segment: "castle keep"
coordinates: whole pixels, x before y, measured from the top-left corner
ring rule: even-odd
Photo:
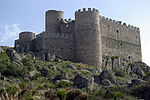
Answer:
[[[141,51],[140,32],[139,28],[128,25],[124,22],[123,25],[121,21],[117,21],[100,16],[99,11],[95,9],[88,8],[87,11],[84,7],[83,10],[79,9],[79,10],[75,12],[75,20],[68,19],[68,20],[64,19],[64,12],[60,11],[52,10],[47,11],[45,16],[46,18],[45,27],[45,31],[37,35],[34,34],[36,33],[28,32],[23,32],[19,34],[19,39],[15,41],[15,49],[19,52],[23,52],[34,51],[38,52],[42,51],[54,53],[57,56],[64,59],[69,60],[80,62],[94,66],[99,67],[103,66],[101,67],[105,68],[113,65],[117,66],[123,62],[141,61],[142,59]]]

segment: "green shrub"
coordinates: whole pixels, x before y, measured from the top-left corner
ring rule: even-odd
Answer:
[[[64,100],[66,95],[66,90],[62,89],[61,89],[57,91],[57,98],[58,96],[60,100]]]
[[[57,94],[55,90],[52,89],[46,92],[45,93],[45,98],[48,98],[50,100],[57,100]]]
[[[15,94],[19,91],[19,88],[15,86],[8,86],[6,90],[7,92],[14,95]]]
[[[114,99],[115,100],[119,100],[124,97],[124,94],[120,92],[112,92],[112,96]]]
[[[0,88],[0,95],[4,93],[4,89],[2,88]]]
[[[29,92],[25,93],[22,97],[19,97],[24,100],[35,100],[31,93]]]
[[[65,81],[61,81],[57,83],[56,86],[58,88],[69,88],[73,85],[69,82]]]
[[[99,91],[100,98],[101,96],[103,99],[106,93],[106,90],[103,88],[102,87]]]
[[[32,70],[34,70],[34,67],[32,58],[30,54],[26,55],[27,56],[23,59],[22,60],[23,66],[24,64],[27,68],[27,69],[31,71]]]
[[[82,94],[82,91],[79,89],[74,89],[69,91],[68,91],[66,95],[66,100],[73,100],[77,97]]]
[[[11,66],[12,66],[11,61],[7,54],[5,53],[1,53],[0,56],[0,72],[3,74],[6,72],[8,67]]]
[[[126,75],[125,71],[119,68],[114,68],[113,71],[115,72],[115,76],[126,77]]]
[[[93,75],[90,71],[86,70],[81,70],[80,72],[83,76],[90,77]]]
[[[122,87],[124,86],[114,86],[107,89],[112,92],[121,92],[121,93],[129,95],[131,92],[126,86]]]
[[[66,100],[86,100],[87,98],[87,94],[83,94],[81,90],[79,89],[75,89],[68,91],[66,95]]]

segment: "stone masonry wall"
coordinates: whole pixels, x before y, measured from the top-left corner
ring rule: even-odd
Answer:
[[[95,66],[100,68],[101,64],[102,57],[101,46],[101,37],[100,30],[99,15],[99,11],[95,9],[90,9],[90,8],[86,11],[85,7],[82,12],[80,9],[77,12],[76,10],[75,17],[75,44],[76,48],[75,49],[76,55],[76,59],[77,61],[85,63],[90,65]]]
[[[74,48],[73,35],[71,34],[55,33],[44,33],[44,42],[43,40],[44,44],[44,49],[50,52],[52,52],[57,56],[61,58],[69,60],[73,60],[74,58]]]
[[[118,62],[124,62],[124,58],[125,59],[128,61],[137,61],[142,60],[141,49],[140,35],[140,31],[139,28],[135,27],[134,27],[130,25],[127,26],[125,23],[121,24],[121,21],[117,21],[103,17],[101,17],[100,24],[100,28],[102,35],[102,49],[103,57],[110,56],[108,57],[117,56],[120,58]],[[104,61],[104,57],[103,59],[103,63],[105,63]],[[107,61],[106,59],[105,61]]]

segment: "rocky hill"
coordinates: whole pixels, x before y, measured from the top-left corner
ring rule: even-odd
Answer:
[[[96,69],[95,67],[87,65],[80,63],[75,63],[57,58],[54,54],[48,53],[44,57],[40,54],[35,52],[21,53],[17,53],[13,48],[7,47],[0,47],[0,100],[102,100],[137,100],[138,98],[142,99],[149,100],[150,96],[150,67],[142,62],[137,62],[129,63],[124,66],[116,67],[114,66],[113,70],[109,70],[105,69],[101,72]]]

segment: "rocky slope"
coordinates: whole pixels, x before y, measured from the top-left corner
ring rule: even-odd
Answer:
[[[97,71],[96,67],[86,65],[81,63],[75,63],[57,58],[54,54],[48,53],[46,54],[33,52],[23,53],[18,54],[13,48],[7,47],[0,47],[0,100],[10,100],[8,99],[15,100],[98,100],[102,99],[111,100],[134,100],[138,98],[149,100],[150,96],[150,67],[145,64],[146,63],[140,62],[136,62],[130,63],[123,67],[121,66],[116,68],[115,65],[113,70],[109,70],[105,69],[101,72]]]

